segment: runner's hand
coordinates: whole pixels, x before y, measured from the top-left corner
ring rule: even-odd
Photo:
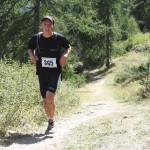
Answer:
[[[59,61],[61,66],[63,66],[67,64],[67,57],[63,55],[62,55]]]
[[[30,57],[31,62],[34,64],[36,64],[37,60],[38,62],[38,57],[34,55]]]

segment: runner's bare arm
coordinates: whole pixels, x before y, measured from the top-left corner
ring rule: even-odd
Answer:
[[[35,51],[31,49],[28,49],[29,56],[32,63],[35,64],[36,64],[36,63],[38,59],[39,58],[35,55]]]
[[[66,49],[66,50],[62,55],[60,59],[60,65],[63,66],[67,64],[67,60],[68,56],[71,51],[71,47],[70,45],[68,49]]]
[[[66,59],[71,51],[71,46],[69,46],[69,47],[63,54],[63,55]]]

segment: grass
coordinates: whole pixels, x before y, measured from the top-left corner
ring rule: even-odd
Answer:
[[[150,113],[149,108],[149,103],[147,100],[145,103],[141,103],[137,105],[133,104],[120,105],[114,113],[110,115],[96,118],[95,120],[91,120],[85,124],[83,126],[83,124],[79,127],[72,130],[67,137],[64,138],[62,142],[62,149],[65,150],[107,150],[114,150],[112,149],[119,150],[149,150],[149,141],[150,131],[149,122],[150,124],[149,118],[150,120],[149,113]]]
[[[85,125],[81,125],[81,126],[73,130],[63,141],[63,150],[106,150],[104,149],[111,150],[113,149],[118,150],[126,150],[124,149],[132,150],[148,150],[149,148],[149,139],[150,133],[149,120],[149,116],[148,118],[149,111],[148,106],[144,105],[145,106],[141,105],[136,106],[130,105],[131,106],[124,107],[120,107],[116,113],[109,116],[101,117],[86,123]]]
[[[109,70],[110,74],[108,72],[107,81],[108,85],[109,85],[111,90],[113,90],[115,98],[120,100],[123,101],[127,101],[144,99],[141,94],[140,96],[139,94],[141,91],[146,92],[146,84],[148,84],[147,78],[148,76],[147,64],[148,62],[148,53],[144,52],[138,52],[132,51],[121,57],[117,58],[114,59],[113,62],[115,65],[115,67],[113,67]],[[149,98],[149,95],[147,95],[147,98]]]
[[[112,129],[111,128],[111,120],[110,122],[109,118],[97,118],[97,120],[93,120],[92,122],[88,122],[84,125],[80,126],[79,128],[73,129],[73,130],[70,134],[68,138],[66,138],[64,143],[65,145],[64,150],[95,150],[99,148],[101,144],[105,139],[105,137],[109,135],[110,134]],[[69,140],[73,138],[75,140]]]
[[[131,40],[133,45],[140,44],[147,44],[145,43],[149,42],[150,37],[150,33],[139,33],[134,35],[128,39],[130,41]]]
[[[135,51],[141,51],[139,52],[147,51],[147,52],[149,51],[150,53],[150,33],[140,33],[140,32],[130,37],[126,40],[124,41],[120,41],[113,43],[113,47],[112,52],[111,52],[113,56],[118,57],[118,56],[121,57],[121,56],[126,54],[130,51],[134,50]]]
[[[38,79],[36,75],[35,74],[35,66],[31,65],[30,63],[26,64],[21,64],[17,62],[15,62],[11,60],[1,60],[0,65],[0,105],[0,136],[5,136],[7,132],[7,130],[13,130],[21,132],[33,132],[34,128],[38,126],[42,125],[43,122],[47,120],[44,112],[43,105],[43,101],[40,94],[39,90]],[[74,110],[79,104],[79,98],[75,91],[75,87],[71,84],[66,81],[63,81],[58,91],[56,98],[56,105],[57,109],[56,116],[61,117],[62,117]]]

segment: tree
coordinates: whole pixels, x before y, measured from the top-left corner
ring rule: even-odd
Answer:
[[[34,5],[34,33],[37,33],[39,30],[39,24],[40,10],[40,0],[35,0]]]
[[[1,51],[0,56],[1,58],[6,57],[11,57],[12,59],[16,59],[22,61],[27,61],[28,57],[27,56],[27,43],[30,36],[31,38],[31,35],[37,32],[38,32],[39,22],[39,17],[40,1],[38,0],[33,1],[15,0],[10,1],[6,0],[7,1],[3,1],[0,6],[1,7],[0,10],[1,10],[0,17],[2,23],[0,27],[1,31],[0,36],[2,40],[0,40],[0,47]]]
[[[103,65],[106,60],[106,67],[109,68],[111,55],[112,45],[113,41],[119,40],[126,39],[130,34],[135,32],[134,28],[131,24],[136,20],[130,15],[130,11],[132,8],[132,0],[125,0],[127,1],[119,0],[88,0],[90,1],[82,0],[77,0],[73,1],[67,0],[26,0],[28,1],[20,0],[14,0],[10,1],[6,0],[1,2],[0,9],[1,10],[0,15],[1,23],[0,27],[1,31],[0,36],[2,40],[0,40],[0,47],[1,51],[0,56],[1,58],[8,57],[19,60],[23,62],[28,61],[27,47],[28,41],[31,36],[39,31],[40,18],[44,15],[51,15],[54,17],[56,25],[56,31],[61,33],[65,35],[69,39],[74,50],[73,54],[77,55],[80,61],[82,61],[85,67],[88,68]]]
[[[105,29],[101,36],[102,41],[104,41],[103,46],[104,44],[106,63],[106,67],[109,68],[110,66],[110,61],[111,55],[110,53],[112,49],[112,43],[118,40],[124,40],[128,38],[131,35],[137,32],[138,30],[138,28],[134,19],[131,15],[131,9],[133,6],[133,2],[130,0],[125,0],[127,1],[121,0],[97,0],[95,4],[96,4],[97,14],[98,19],[101,20],[102,23],[105,27]]]
[[[141,31],[150,31],[150,1],[148,0],[134,0],[134,6],[132,14],[134,15],[137,20],[138,23]]]
[[[106,60],[106,67],[109,68],[110,66],[110,52],[112,45],[112,25],[111,16],[113,15],[115,6],[118,1],[116,0],[97,0],[96,6],[98,11],[97,18],[98,16],[99,20],[101,20],[103,25],[105,26],[105,30],[103,34],[101,36],[104,42],[106,52],[105,56]]]
[[[84,64],[85,67],[95,66],[103,63],[103,53],[100,49],[99,40],[100,42],[99,34],[102,32],[103,28],[100,21],[96,18],[96,13],[94,6],[94,2],[91,0],[88,1],[84,0],[78,0],[74,1],[66,0],[59,0],[57,1],[52,1],[54,6],[52,9],[48,9],[46,13],[52,14],[56,20],[56,30],[61,33],[65,34],[70,40],[74,50],[76,51],[80,59]],[[48,6],[46,7],[50,7],[50,5]]]

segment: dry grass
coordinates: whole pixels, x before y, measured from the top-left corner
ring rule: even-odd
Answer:
[[[144,53],[131,52],[121,57],[114,60],[116,66],[111,69],[107,72],[107,76],[103,79],[102,78],[104,84],[100,84],[100,82],[96,82],[88,84],[85,88],[80,89],[81,100],[83,100],[83,103],[94,101],[102,101],[106,100],[108,101],[112,101],[111,96],[115,97],[119,103],[117,109],[110,115],[105,116],[96,118],[95,120],[91,120],[84,125],[74,129],[63,141],[63,150],[123,150],[149,150],[150,144],[150,125],[149,127],[150,121],[150,115],[149,117],[150,112],[149,108],[150,102],[146,99],[143,101],[131,101],[131,96],[134,97],[142,87],[137,80],[125,86],[117,85],[114,84],[114,79],[116,74],[124,68],[122,67],[138,66],[143,63],[147,62],[147,55]],[[128,104],[123,102],[128,99]]]
[[[130,76],[127,80],[127,82],[124,82],[117,84],[113,81],[115,81],[117,77],[118,78],[124,74],[124,78],[128,78],[126,77],[125,76],[126,72],[124,71],[127,71],[127,75],[129,74],[133,79],[135,75],[136,76],[137,75],[133,72],[135,74],[130,73],[130,70],[128,69],[135,67],[133,68],[138,68],[139,66],[147,63],[148,61],[148,54],[146,53],[138,53],[133,51],[121,57],[114,59],[113,62],[115,65],[116,66],[109,70],[110,73],[108,73],[107,78],[106,85],[111,92],[112,90],[114,94],[113,95],[115,98],[123,102],[124,101],[139,100],[140,98],[138,95],[139,92],[144,88],[142,84],[139,82],[141,82],[140,80],[136,80],[130,81]],[[144,80],[147,80],[147,76],[145,76]]]
[[[103,117],[96,118],[95,120],[91,120],[78,128],[76,128],[64,139],[63,140],[64,147],[62,148],[65,150],[117,150],[149,150],[150,142],[149,143],[150,137],[150,128],[149,124],[150,124],[149,118],[150,120],[149,113],[150,113],[149,106],[150,102],[146,101],[145,103],[135,104],[129,104],[127,103],[119,105],[118,110],[113,113],[113,114]]]

